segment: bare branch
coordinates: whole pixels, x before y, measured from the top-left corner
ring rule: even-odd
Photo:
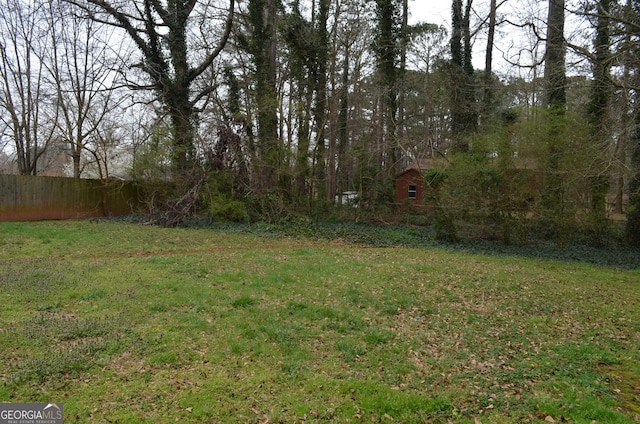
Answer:
[[[235,0],[230,0],[229,13],[226,23],[224,32],[217,46],[198,67],[190,70],[188,74],[188,79],[191,81],[200,75],[209,67],[222,51],[230,35],[234,18]]]

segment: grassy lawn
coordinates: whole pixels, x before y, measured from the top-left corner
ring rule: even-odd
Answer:
[[[67,422],[291,423],[295,422],[512,423],[534,422],[629,423],[640,421],[640,270],[519,256],[476,254],[437,248],[373,247],[337,240],[268,236],[207,229],[169,229],[109,222],[74,221],[42,223],[0,223],[0,402],[63,402]]]

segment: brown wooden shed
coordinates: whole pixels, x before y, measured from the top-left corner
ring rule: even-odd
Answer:
[[[422,172],[414,168],[410,168],[397,175],[395,182],[395,202],[401,204],[408,204],[419,205],[423,204],[424,195],[423,190],[424,180]]]
[[[435,159],[421,159],[414,162],[412,165],[396,176],[395,183],[395,202],[399,204],[408,204],[420,206],[425,204],[425,186],[424,173],[429,170],[442,166],[442,162]]]

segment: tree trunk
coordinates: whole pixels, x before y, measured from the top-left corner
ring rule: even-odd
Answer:
[[[634,133],[631,140],[631,171],[628,185],[629,187],[629,198],[627,220],[625,231],[627,241],[631,247],[640,247],[640,111],[636,109],[636,123]]]
[[[564,37],[565,13],[565,0],[549,0],[548,21],[545,62],[544,77],[546,84],[546,97],[545,102],[548,108],[556,110],[559,113],[564,114],[566,106],[566,68],[565,61],[566,51]]]
[[[640,106],[636,101],[634,109],[634,116],[633,120],[635,124],[631,133],[629,151],[630,149],[629,177],[628,181],[629,195],[629,199],[627,207],[627,219],[625,231],[626,239],[629,245],[636,248],[640,248]],[[628,0],[627,5],[627,10],[632,15],[626,25],[627,35],[629,43],[627,47],[629,48],[627,57],[628,63],[625,64],[633,74],[640,71],[640,64],[637,60],[632,42],[633,38],[638,36],[640,32],[637,25],[630,24],[636,12],[634,9],[638,7],[638,0]],[[636,85],[635,94],[637,95],[638,90]],[[638,82],[637,77],[634,82]]]
[[[379,81],[380,87],[382,91],[380,109],[379,132],[382,150],[381,162],[384,166],[386,178],[382,183],[385,190],[383,196],[389,200],[393,197],[393,183],[397,170],[398,153],[397,138],[398,85],[398,70],[397,66],[398,50],[396,8],[393,0],[377,0],[377,25],[378,29],[376,50]]]
[[[328,58],[328,32],[327,27],[329,12],[330,0],[319,0],[319,7],[316,31],[319,41],[318,45],[317,71],[317,75],[314,89],[316,97],[314,111],[314,118],[316,129],[315,170],[315,176],[318,199],[329,200],[329,190],[327,190],[326,173],[327,155],[325,143],[326,139],[327,113],[327,80]]]
[[[192,122],[193,110],[188,98],[188,90],[186,97],[184,92],[178,94],[169,101],[169,113],[172,127],[173,143],[173,162],[176,173],[175,177],[182,179],[186,177],[193,169],[195,156],[194,143],[194,123]]]
[[[409,41],[409,30],[408,19],[409,15],[408,0],[403,0],[402,5],[402,21],[400,31],[400,61],[399,65],[398,98],[397,123],[396,127],[397,131],[396,135],[399,140],[404,140],[406,133],[405,119],[406,95],[405,89],[406,85],[407,52]]]
[[[467,0],[463,11],[463,0],[452,0],[452,34],[450,42],[451,54],[451,127],[452,151],[464,153],[469,151],[468,135],[477,130],[477,113],[475,109],[474,71],[471,59],[470,17],[471,5],[471,0]]]
[[[256,72],[256,89],[255,93],[258,112],[258,161],[257,172],[258,178],[256,182],[258,192],[264,194],[277,191],[282,157],[281,147],[278,138],[278,119],[277,115],[278,105],[276,82],[276,54],[277,40],[276,36],[277,10],[276,0],[251,0],[249,4],[249,17],[252,34],[252,45],[250,49],[253,56]]]
[[[599,0],[598,5],[598,17],[595,44],[595,60],[593,66],[593,83],[589,111],[593,143],[596,150],[597,160],[593,163],[594,169],[590,171],[592,227],[596,232],[596,243],[601,244],[607,222],[607,203],[606,198],[609,188],[609,161],[606,154],[610,144],[610,135],[608,129],[608,116],[611,94],[613,90],[610,75],[611,60],[610,56],[610,17],[610,0]]]
[[[337,189],[340,202],[342,202],[342,193],[348,189],[348,172],[350,167],[347,161],[347,151],[349,143],[349,133],[348,129],[349,117],[349,46],[345,45],[345,54],[342,73],[342,86],[340,90],[340,109],[338,119],[339,126],[338,155],[338,174]]]
[[[546,48],[544,78],[546,86],[545,93],[545,102],[548,112],[548,122],[544,169],[543,206],[551,225],[553,225],[558,243],[562,246],[565,242],[565,221],[566,217],[564,179],[561,172],[561,159],[564,153],[564,147],[566,139],[566,125],[565,121],[566,109],[566,81],[565,58],[564,26],[565,20],[565,0],[550,0],[548,12]]]
[[[487,119],[493,110],[494,106],[492,65],[493,57],[493,52],[496,24],[496,18],[497,10],[496,0],[490,0],[490,10],[487,43],[485,57],[484,89],[484,109],[485,119]]]

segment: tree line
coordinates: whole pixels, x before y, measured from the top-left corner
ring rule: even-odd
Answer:
[[[199,207],[239,220],[251,211],[263,217],[293,210],[309,215],[323,211],[347,192],[357,191],[360,204],[373,208],[393,202],[394,179],[399,172],[427,157],[442,165],[424,173],[438,236],[455,239],[460,221],[497,227],[503,240],[526,239],[528,231],[547,232],[560,243],[568,242],[577,227],[586,228],[595,243],[602,243],[610,227],[610,213],[627,213],[626,240],[640,246],[640,116],[638,112],[640,4],[637,0],[550,0],[530,7],[516,0],[452,0],[450,26],[411,21],[409,0],[49,0],[0,0],[0,103],[2,131],[0,165],[26,175],[36,175],[56,164],[75,177],[95,174],[104,181],[123,170],[140,181],[172,181],[176,190],[163,199],[175,222]],[[484,55],[484,69],[478,69],[478,51]],[[495,69],[497,52],[501,68]]]

